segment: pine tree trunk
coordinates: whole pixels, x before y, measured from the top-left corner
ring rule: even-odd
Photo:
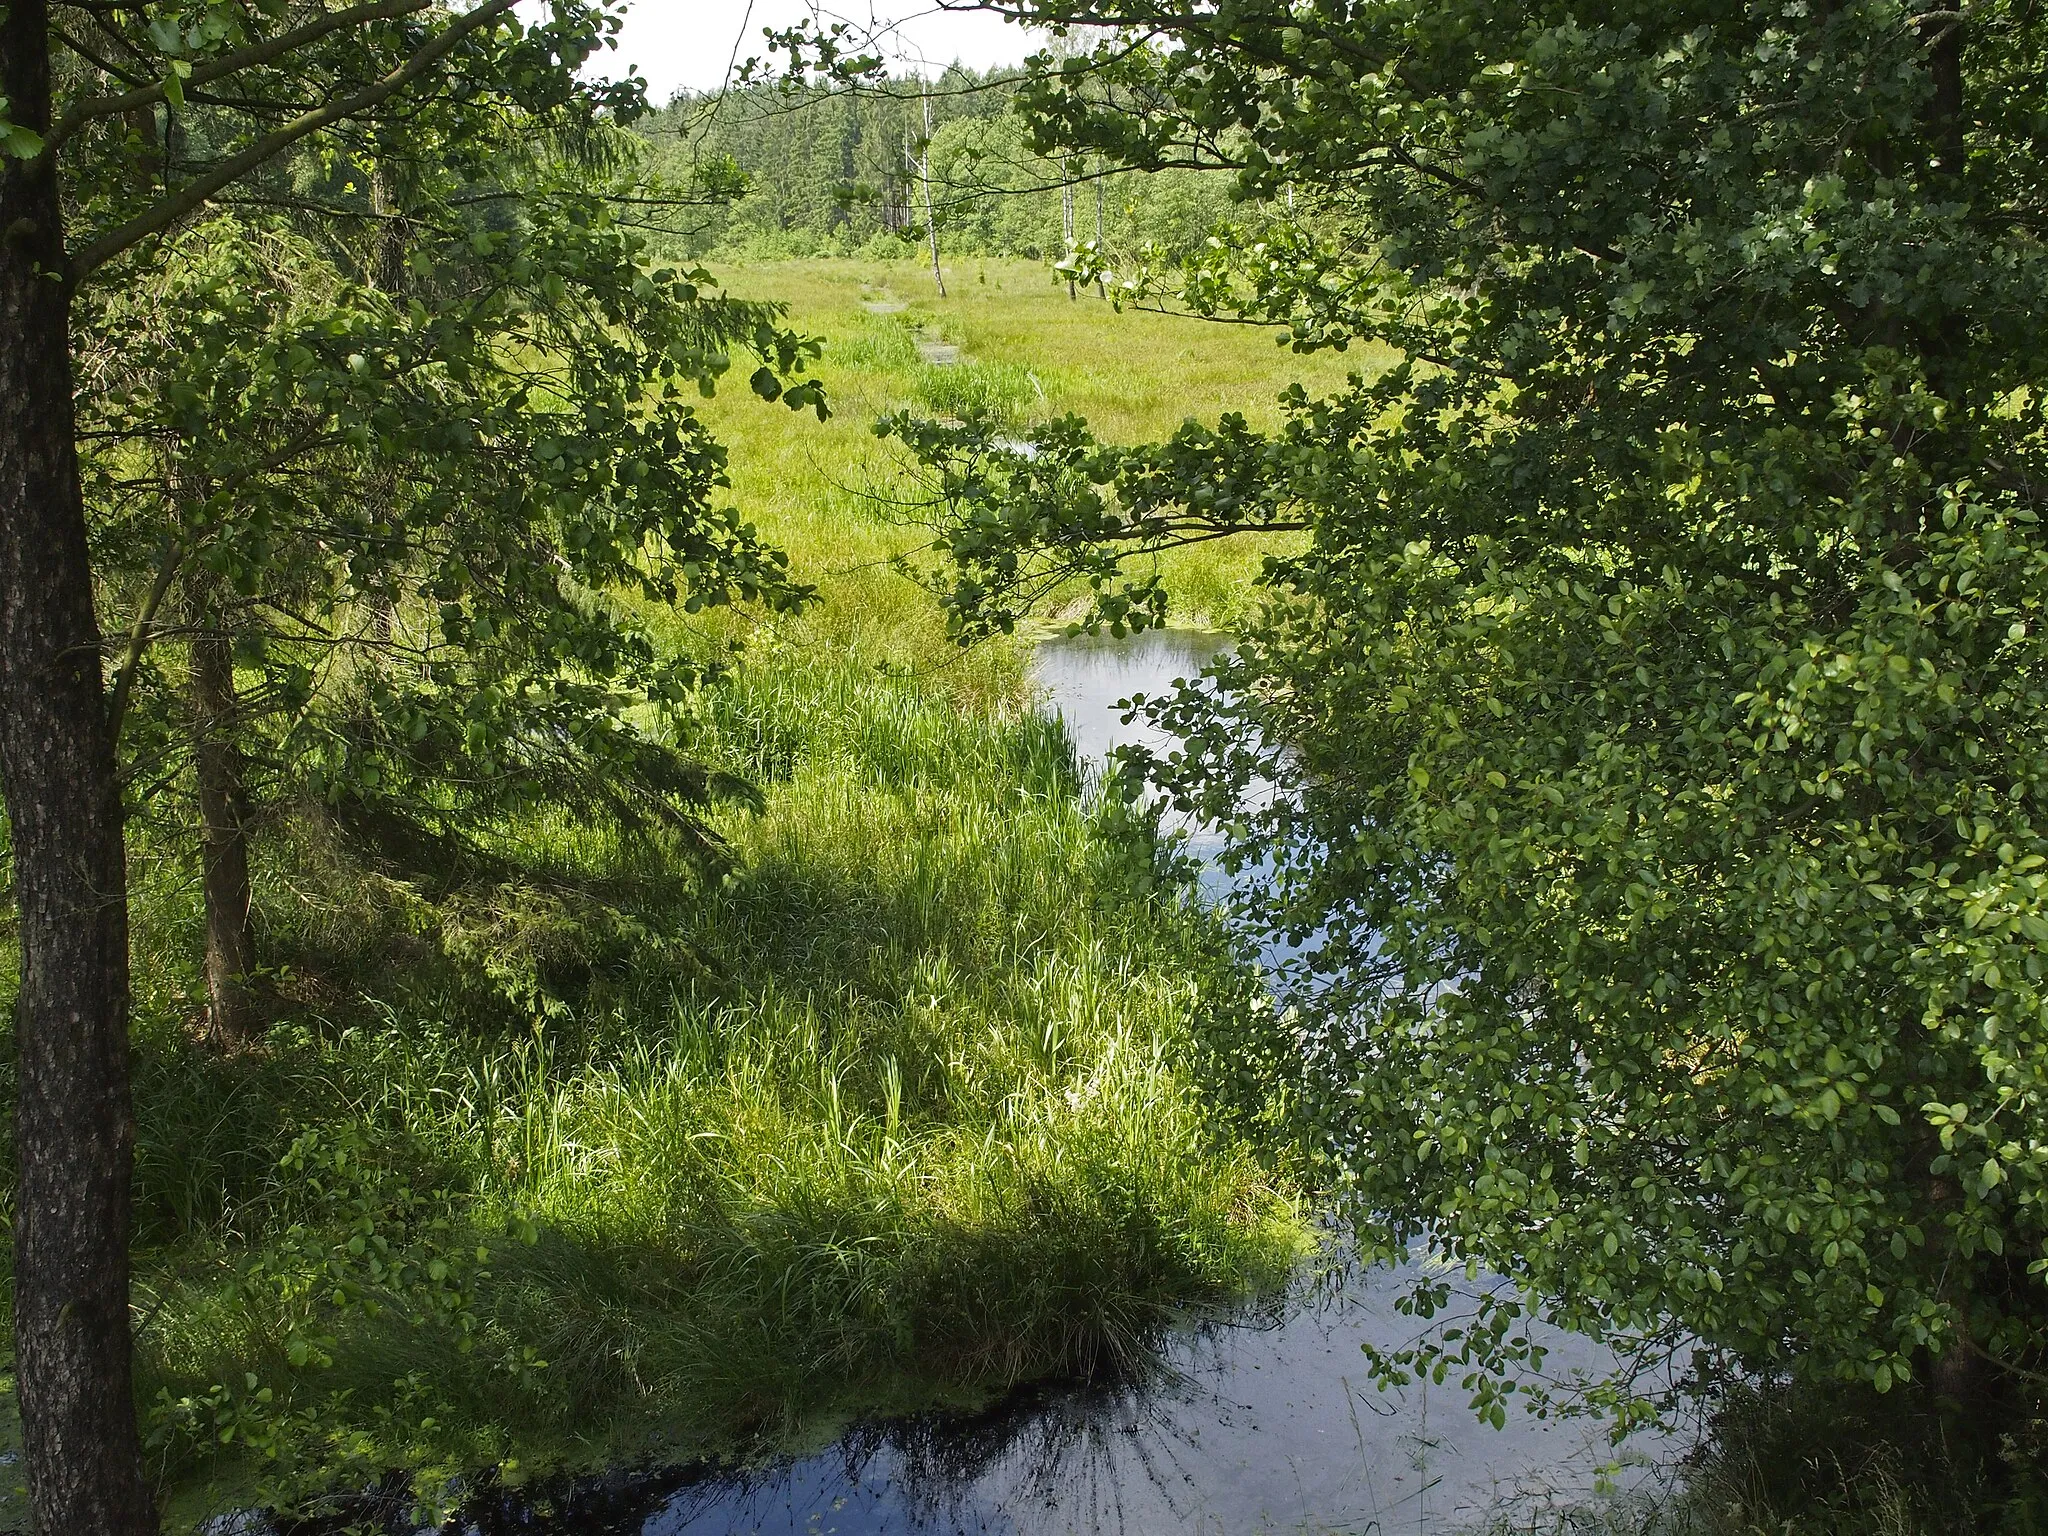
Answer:
[[[11,825],[22,966],[16,1024],[19,1064],[14,1282],[18,1392],[32,1519],[44,1536],[129,1536],[157,1529],[143,1474],[131,1386],[128,1255],[133,1130],[129,1094],[125,865],[114,755],[104,709],[100,651],[76,452],[61,209],[52,163],[0,157],[0,775]],[[15,0],[0,11],[0,89],[13,122],[37,131],[50,122],[46,0]]]
[[[246,827],[247,801],[245,767],[236,739],[237,713],[231,640],[225,632],[210,628],[192,642],[191,672],[206,938],[205,963],[208,998],[208,1036],[218,1045],[244,1044],[259,1035],[262,1025],[253,978],[257,960]]]

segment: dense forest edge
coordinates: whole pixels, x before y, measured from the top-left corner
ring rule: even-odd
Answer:
[[[1198,248],[1227,225],[1237,210],[1232,177],[1215,170],[1123,171],[1105,156],[1077,157],[1036,150],[1017,108],[1021,71],[977,72],[954,67],[925,78],[889,77],[853,89],[762,84],[700,96],[684,92],[635,127],[652,146],[651,166],[675,186],[725,192],[716,207],[677,223],[681,249],[743,262],[849,256],[885,261],[922,254],[935,228],[942,257],[998,255],[1053,262],[1084,241],[1131,253],[1145,248],[1176,258]]]

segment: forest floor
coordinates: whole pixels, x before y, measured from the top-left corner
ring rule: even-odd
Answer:
[[[850,1413],[980,1397],[1032,1376],[1087,1369],[1140,1348],[1169,1320],[1280,1284],[1313,1237],[1286,1179],[1206,1110],[1188,1064],[1194,1019],[1248,985],[1199,907],[1152,882],[1147,850],[1098,820],[1082,795],[1071,747],[1030,696],[1024,641],[956,647],[930,595],[890,564],[923,538],[889,509],[901,466],[869,428],[883,410],[983,404],[1020,422],[1070,410],[1131,441],[1234,410],[1268,423],[1288,382],[1335,383],[1348,364],[1286,352],[1270,333],[1115,310],[1021,262],[956,263],[946,301],[916,264],[797,263],[720,273],[736,293],[786,302],[797,325],[824,338],[830,422],[761,403],[736,381],[704,410],[730,449],[734,499],[821,592],[801,616],[640,614],[664,647],[732,665],[704,702],[696,750],[754,788],[712,816],[725,849],[707,862],[673,840],[624,837],[542,814],[505,828],[483,865],[395,867],[352,850],[313,807],[270,807],[258,867],[260,919],[278,1017],[263,1048],[226,1056],[191,1041],[201,988],[195,862],[187,846],[137,842],[138,1388],[175,1528],[252,1498],[358,1485],[397,1465],[434,1477],[496,1463],[523,1469],[708,1452],[746,1455],[819,1438]],[[1183,620],[1226,626],[1250,599],[1260,550],[1226,544],[1178,560]]]

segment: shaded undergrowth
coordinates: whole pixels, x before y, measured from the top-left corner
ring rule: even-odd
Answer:
[[[1791,1382],[1760,1377],[1717,1388],[1699,1445],[1669,1476],[1639,1490],[1585,1504],[1495,1520],[1476,1528],[1473,1536],[2034,1536],[2048,1527],[2048,1421],[2019,1394],[1993,1412],[1965,1411],[1932,1391],[1899,1389],[1883,1396],[1862,1385]]]
[[[195,1506],[231,1498],[253,1471],[289,1494],[411,1463],[434,1474],[488,1462],[585,1463],[612,1456],[759,1449],[858,1408],[969,1398],[1044,1374],[1088,1374],[1133,1356],[1183,1309],[1219,1305],[1280,1279],[1304,1242],[1293,1208],[1248,1151],[1212,1129],[1184,1063],[1189,1020],[1206,983],[1230,984],[1200,912],[1145,886],[1146,854],[1091,821],[1064,738],[1016,701],[971,707],[925,682],[771,643],[713,706],[706,745],[762,787],[762,809],[724,812],[725,868],[694,871],[651,840],[609,837],[542,818],[506,833],[495,883],[409,881],[352,859],[345,837],[307,816],[267,848],[266,948],[283,958],[281,1019],[263,1049],[225,1057],[192,1048],[179,1024],[191,987],[160,965],[138,1062],[141,1366],[162,1476]],[[174,887],[141,904],[167,958],[191,920]]]

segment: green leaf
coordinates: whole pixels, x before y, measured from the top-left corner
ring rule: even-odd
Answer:
[[[0,116],[0,152],[17,159],[30,160],[41,154],[44,147],[44,140],[39,134],[23,126],[6,121],[4,115]],[[4,101],[0,101],[0,115],[4,112]]]

